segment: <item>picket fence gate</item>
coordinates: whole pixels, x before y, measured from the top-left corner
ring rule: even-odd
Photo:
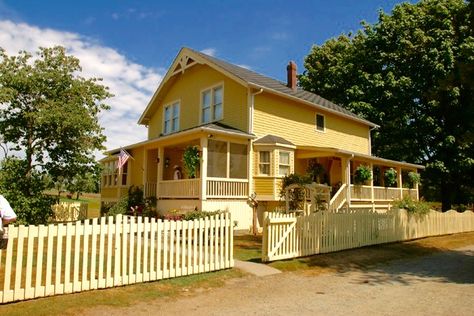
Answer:
[[[452,211],[444,213],[433,211],[426,215],[410,215],[404,210],[390,211],[385,213],[357,210],[353,211],[349,210],[344,212],[319,212],[306,215],[287,214],[275,212],[264,212],[262,251],[262,261],[265,262],[331,252],[377,244],[393,242],[446,234],[474,231],[474,213],[470,211],[459,213]]]
[[[10,227],[8,232],[9,238],[7,250],[0,250],[0,290],[0,303],[9,302],[48,296],[157,280],[224,269],[233,267],[233,235],[231,218],[229,212],[191,221],[174,221],[125,216],[105,217],[71,223],[34,226],[24,226]]]

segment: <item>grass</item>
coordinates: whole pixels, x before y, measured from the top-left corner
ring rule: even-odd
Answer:
[[[223,286],[226,280],[243,276],[243,274],[237,270],[234,269],[230,270],[223,270],[215,272],[182,277],[154,282],[144,283],[102,290],[96,290],[83,292],[74,294],[64,295],[8,304],[0,306],[0,315],[75,315],[83,309],[100,306],[123,307],[130,306],[138,302],[146,302],[160,298],[171,297],[176,297],[187,293],[191,293],[198,288],[211,288]]]
[[[472,244],[474,243],[474,232],[465,233],[433,237],[398,243],[393,243],[366,247],[326,254],[315,255],[307,257],[272,262],[268,265],[283,271],[300,271],[312,274],[319,274],[328,272],[345,271],[352,269],[367,269],[376,265],[399,259],[404,259],[422,256],[453,249]],[[261,262],[261,237],[247,236],[236,236],[234,240],[234,257],[241,260],[257,262]]]

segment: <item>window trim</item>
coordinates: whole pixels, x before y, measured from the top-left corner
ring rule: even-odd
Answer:
[[[292,173],[291,160],[291,153],[290,151],[282,150],[278,150],[278,176],[280,177],[282,177],[287,176],[285,175],[280,174],[280,166],[287,166],[289,170],[287,175],[290,174]],[[281,163],[281,157],[279,156],[283,153],[288,154],[288,164],[285,164]]]
[[[220,121],[224,119],[224,87],[224,83],[223,81],[218,83],[211,86],[205,88],[200,91],[200,97],[199,118],[199,122],[201,125],[210,123]],[[210,104],[211,115],[210,119],[208,122],[204,122],[203,119],[203,93],[208,91],[212,92],[211,93],[211,106]],[[222,90],[222,98],[221,109],[222,107],[221,113],[222,113],[221,117],[217,119],[213,119],[215,112],[215,104],[213,104],[214,98],[214,90],[220,87]]]
[[[180,103],[181,105],[181,100],[179,99],[168,103],[163,106],[162,130],[162,135],[168,135],[172,133],[177,132],[180,130],[180,124],[181,108]],[[169,133],[168,131],[167,133],[165,127],[166,121],[166,108],[170,108],[170,119],[169,121],[171,125]],[[173,111],[175,106],[179,107],[178,108],[177,125],[176,129],[173,129],[173,119],[174,121]]]
[[[261,176],[271,176],[272,174],[271,166],[272,158],[272,150],[259,150],[258,153],[258,175]],[[270,166],[268,168],[269,172],[268,174],[262,173],[261,172],[260,165],[263,164]],[[268,152],[268,162],[262,162],[261,159],[261,153],[263,153],[264,152]]]
[[[320,113],[316,113],[315,116],[315,129],[317,132],[324,133],[326,132],[326,117],[325,115]],[[321,131],[318,127],[318,116],[321,116],[323,119],[323,128]]]

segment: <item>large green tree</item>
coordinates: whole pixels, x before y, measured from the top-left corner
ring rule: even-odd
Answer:
[[[474,130],[474,40],[473,3],[460,0],[423,0],[415,4],[403,3],[396,6],[389,15],[381,11],[375,24],[362,23],[363,28],[354,34],[344,34],[319,46],[314,45],[305,60],[305,71],[299,78],[301,86],[336,102],[381,126],[373,132],[373,154],[389,158],[425,164],[427,168],[424,174],[423,188],[425,196],[443,201],[443,209],[449,209],[452,203],[473,203],[472,177],[474,170],[473,134]]]
[[[100,112],[109,108],[103,101],[111,96],[106,87],[99,83],[100,79],[94,78],[87,79],[80,76],[81,69],[79,60],[73,56],[67,55],[64,48],[59,46],[51,48],[40,48],[35,57],[24,50],[15,55],[10,56],[0,48],[0,134],[5,142],[10,144],[10,152],[24,158],[18,170],[22,172],[16,175],[22,179],[21,194],[27,198],[38,195],[37,186],[41,184],[36,181],[37,173],[47,173],[54,181],[60,177],[67,179],[73,179],[75,175],[93,171],[96,167],[94,151],[102,149],[105,138],[103,130],[98,121],[98,116]]]

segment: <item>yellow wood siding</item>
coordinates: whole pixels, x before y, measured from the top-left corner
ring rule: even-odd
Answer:
[[[298,146],[311,146],[330,147],[342,149],[364,154],[369,154],[369,127],[365,125],[328,113],[317,110],[309,106],[298,104],[292,101],[266,93],[262,93],[255,97],[254,126],[254,132],[259,138],[268,134],[276,135],[286,139]],[[325,132],[320,132],[316,131],[315,122],[316,113],[325,115]]]
[[[265,178],[257,177],[259,178],[254,178],[254,183],[255,191],[257,195],[257,199],[262,196],[273,196],[274,194],[274,178],[272,177]]]
[[[106,188],[101,188],[101,199],[116,199],[117,197],[117,187],[104,187]]]
[[[135,148],[129,152],[132,155],[133,159],[131,157],[128,161],[130,162],[131,169],[129,172],[129,177],[127,183],[129,185],[142,186],[143,184],[143,175],[145,167],[143,161],[144,163],[144,148],[142,147],[138,147],[140,148]]]
[[[162,133],[163,115],[163,106],[179,100],[180,102],[180,130],[191,128],[200,125],[201,97],[201,92],[206,89],[215,86],[219,84],[223,84],[223,118],[220,122],[244,131],[248,131],[247,89],[243,86],[206,65],[195,65],[181,74],[177,74],[173,84],[170,87],[161,101],[154,101],[160,103],[150,120],[148,138],[153,138],[157,137]]]

